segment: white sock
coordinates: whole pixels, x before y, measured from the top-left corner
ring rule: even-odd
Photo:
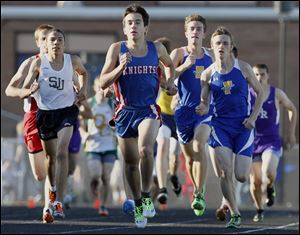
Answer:
[[[56,186],[55,185],[53,186],[49,185],[51,186],[49,188],[51,192],[56,192]]]

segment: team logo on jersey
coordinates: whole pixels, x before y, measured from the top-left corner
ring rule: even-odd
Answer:
[[[264,119],[268,119],[268,112],[262,109],[259,111],[259,118]]]
[[[94,122],[95,126],[98,130],[100,135],[103,135],[104,134],[104,130],[106,129],[108,125],[107,124],[106,118],[104,114],[98,114],[94,115]]]
[[[231,91],[232,87],[236,86],[231,82],[233,81],[226,81],[224,82],[223,83],[223,87],[221,88],[224,92],[225,95],[231,94]]]
[[[195,68],[196,70],[192,72],[195,74],[195,78],[200,79],[201,77],[201,75],[204,69],[204,66],[196,66]]]
[[[150,65],[146,65],[144,66],[127,66],[123,72],[124,77],[125,75],[129,75],[138,74],[140,75],[141,74],[157,74],[157,68],[159,67]]]
[[[64,80],[60,79],[62,78],[56,77],[49,77],[49,86],[53,88],[56,88],[58,90],[63,90],[64,88]]]

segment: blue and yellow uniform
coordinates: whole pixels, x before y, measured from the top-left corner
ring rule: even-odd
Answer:
[[[125,138],[138,137],[138,126],[145,118],[160,119],[160,108],[156,103],[159,87],[159,81],[157,72],[159,61],[155,45],[153,42],[147,41],[148,52],[146,56],[142,57],[138,57],[132,56],[132,60],[123,71],[122,75],[118,78],[114,84],[115,91],[119,103],[115,110],[114,118],[116,126],[116,131],[119,136]],[[121,43],[120,54],[126,53],[129,51],[124,40]]]
[[[222,74],[218,72],[213,68],[210,87],[213,101],[214,111],[212,121],[212,134],[208,144],[215,148],[219,146],[230,148],[236,155],[243,155],[251,157],[253,149],[254,131],[248,129],[242,124],[244,120],[250,116],[251,107],[249,86],[248,82],[241,72],[237,58],[234,60],[234,66],[230,72],[225,74]]]
[[[203,48],[204,52],[204,56],[201,58],[196,60],[195,64],[185,71],[178,77],[178,81],[177,85],[178,89],[178,93],[177,97],[179,101],[179,105],[175,111],[175,119],[177,127],[177,132],[179,139],[181,143],[185,144],[189,142],[193,139],[194,135],[194,131],[196,127],[200,124],[206,124],[210,125],[212,109],[210,111],[207,115],[203,116],[197,115],[195,111],[196,106],[200,104],[201,86],[200,80],[202,71],[203,71],[212,64],[212,59],[206,50]],[[189,55],[185,46],[184,51],[184,55],[183,64]]]

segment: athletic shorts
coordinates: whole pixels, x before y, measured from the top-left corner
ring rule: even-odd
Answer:
[[[271,147],[265,149],[262,153],[258,154],[255,154],[253,153],[252,161],[255,162],[261,162],[262,160],[262,154],[265,152],[270,152],[279,159],[281,158],[283,153],[283,149],[282,147],[280,148],[279,149],[273,146],[269,146]]]
[[[116,109],[117,110],[114,118],[115,122],[115,128],[118,135],[123,138],[134,138],[138,137],[138,127],[141,122],[145,119],[155,119],[160,120],[160,107],[157,105],[151,105],[151,106],[144,108],[134,108],[126,106],[121,108],[119,105]]]
[[[201,116],[197,114],[196,115],[195,109],[194,107],[182,106],[175,111],[175,116],[174,116],[177,128],[177,134],[179,139],[179,143],[186,144],[191,141],[194,137],[194,131],[197,126],[201,124],[206,124],[210,126],[211,124],[211,120],[212,116],[211,115],[207,115]]]
[[[39,136],[38,131],[36,124],[36,111],[32,111],[34,112],[28,112],[24,114],[24,142],[26,146],[29,153],[37,153],[43,151],[43,149],[41,141]]]
[[[43,140],[48,140],[57,138],[57,134],[62,128],[66,127],[73,126],[76,124],[79,111],[78,107],[76,105],[72,105],[72,106],[60,109],[54,110],[43,110],[39,109],[37,113],[37,126],[40,138]]]
[[[170,115],[163,113],[161,113],[162,125],[164,125],[168,127],[171,131],[171,137],[176,138],[174,139],[178,139],[176,129],[176,123],[174,117],[174,115]]]
[[[78,153],[80,151],[81,143],[81,136],[79,130],[80,125],[80,121],[78,119],[74,127],[74,129],[69,145],[69,153]]]
[[[208,142],[210,146],[214,148],[219,146],[226,147],[230,149],[237,155],[243,155],[248,157],[252,157],[253,149],[254,129],[251,130],[245,127],[242,123],[244,119],[235,120],[231,119],[223,119],[219,118],[217,119],[212,119],[212,132]],[[228,125],[233,121],[233,126]]]
[[[276,135],[271,135],[273,136],[267,135],[269,136],[259,135],[255,135],[254,142],[254,146],[253,155],[261,155],[265,150],[270,149],[274,150],[275,151],[279,151],[282,147],[282,142],[280,136]]]
[[[112,151],[98,152],[87,152],[87,159],[90,160],[98,160],[102,163],[114,163],[114,162],[117,158],[117,151],[115,150],[110,150]]]

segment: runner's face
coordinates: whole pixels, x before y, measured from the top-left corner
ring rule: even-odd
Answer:
[[[214,36],[211,41],[211,46],[214,51],[215,57],[218,58],[222,59],[231,55],[232,51],[232,45],[230,37],[227,35],[216,35],[218,36]]]
[[[188,41],[189,42],[194,44],[197,43],[197,44],[203,40],[205,38],[204,27],[203,23],[198,21],[190,21],[186,26],[186,30],[185,35]]]
[[[58,54],[63,53],[64,53],[64,37],[61,33],[57,32],[51,32],[47,37],[47,43],[48,53]]]
[[[267,69],[259,68],[254,67],[253,70],[254,73],[258,81],[262,84],[267,84],[268,82],[269,76],[266,70]]]
[[[141,14],[137,13],[129,13],[123,20],[123,30],[128,39],[134,39],[132,40],[138,39],[142,37],[146,34],[148,26],[144,26],[144,24],[143,19]]]
[[[47,30],[41,30],[38,34],[38,39],[37,37],[36,44],[39,49],[40,47],[40,52],[44,54],[45,53],[47,52],[46,38]]]

